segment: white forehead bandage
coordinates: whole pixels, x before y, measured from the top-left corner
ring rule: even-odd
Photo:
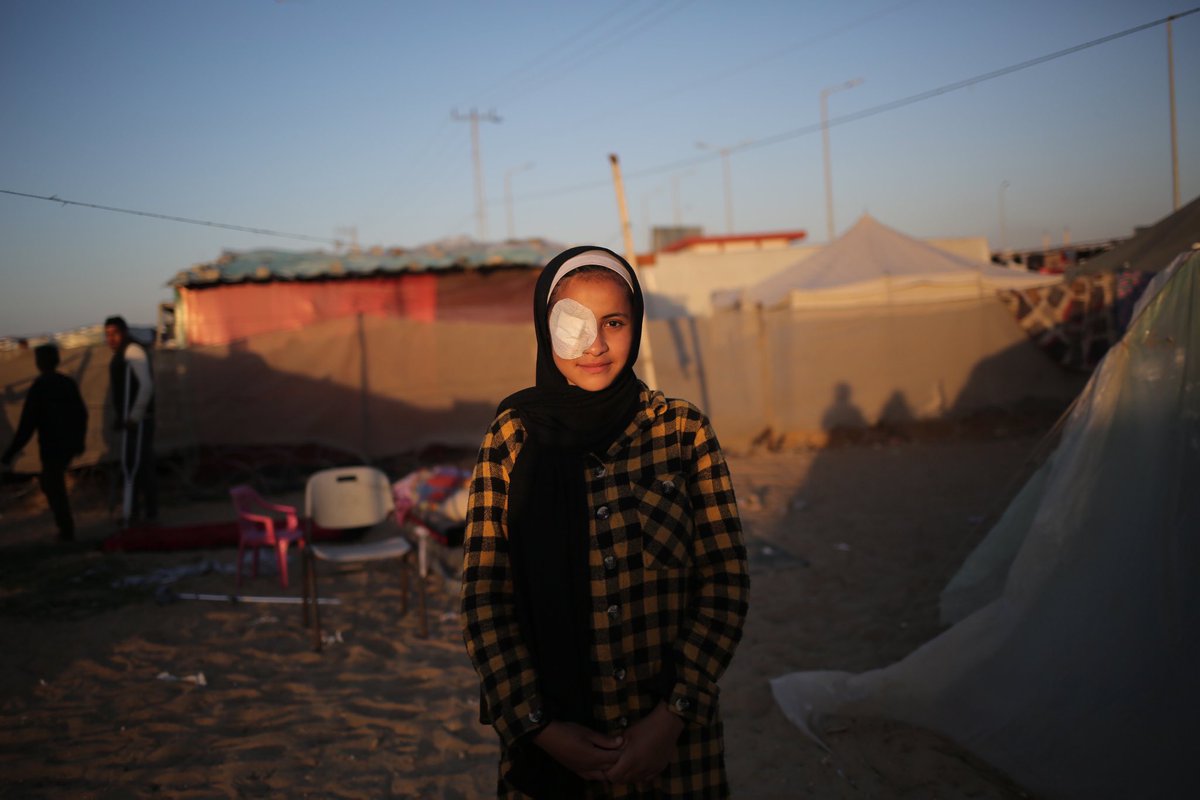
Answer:
[[[626,283],[632,292],[634,288],[626,268],[621,261],[605,251],[596,249],[583,252],[565,261],[557,270],[548,290],[547,297],[548,301],[559,281],[567,274],[573,270],[585,266],[598,266],[606,268],[618,274]]]
[[[565,298],[554,304],[549,317],[549,326],[554,353],[561,358],[571,360],[579,358],[596,339],[598,334],[598,324],[595,316],[589,308],[570,298]]]

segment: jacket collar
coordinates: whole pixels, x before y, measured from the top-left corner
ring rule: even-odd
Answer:
[[[651,390],[642,382],[640,388],[640,399],[641,407],[625,430],[613,443],[608,450],[606,455],[611,456],[625,447],[638,433],[653,426],[656,422],[667,410],[667,403],[665,395],[659,390]]]

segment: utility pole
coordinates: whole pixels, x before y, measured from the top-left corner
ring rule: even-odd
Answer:
[[[512,196],[511,179],[513,174],[532,169],[534,165],[531,161],[520,166],[505,171],[504,180],[505,203],[506,211],[507,231],[508,239],[511,240],[515,238],[512,204],[513,204]]]
[[[677,228],[681,227],[682,223],[682,209],[680,197],[680,182],[682,178],[692,174],[692,169],[672,175],[673,224]]]
[[[651,222],[651,202],[654,196],[662,192],[664,187],[658,186],[642,195],[642,221],[647,237],[647,246],[650,251],[654,251],[652,223]]]
[[[1008,180],[1003,180],[999,186],[998,195],[999,225],[999,241],[1001,258],[1006,267],[1010,262],[1007,245],[1006,217],[1005,212],[1005,193],[1010,184]]]
[[[359,244],[357,226],[345,226],[335,228],[335,234],[339,235],[338,244],[340,246],[347,243],[339,237],[343,236],[347,237],[349,244],[349,252],[356,255],[361,252]]]
[[[696,148],[703,150],[717,150],[722,160],[723,187],[725,210],[726,234],[732,234],[734,227],[730,156],[733,151],[744,147],[752,142],[752,140],[744,140],[735,145],[723,147],[716,147],[705,142],[701,141],[696,142]]]
[[[1181,204],[1180,197],[1177,133],[1175,87],[1173,61],[1173,49],[1172,22],[1175,16],[1169,16],[1166,22],[1169,89],[1171,155],[1172,167],[1173,209],[1178,210]]]
[[[473,108],[469,114],[460,114],[456,109],[452,113],[452,120],[462,122],[468,120],[471,124],[472,156],[473,156],[476,200],[477,234],[481,242],[487,240],[487,234],[486,203],[478,133],[479,121],[498,123],[502,121],[492,110],[482,115]]]
[[[828,96],[834,92],[851,89],[862,83],[862,78],[855,78],[844,83],[822,89],[820,96],[820,125],[822,129],[827,226],[827,242],[833,242],[836,229],[834,223],[832,177],[828,120]]]
[[[734,228],[731,183],[731,177],[730,152],[728,148],[723,148],[720,152],[722,160],[726,224],[726,234],[732,234]]]
[[[619,160],[617,154],[609,154],[619,214],[627,260],[637,274],[644,291],[643,296],[653,293],[656,287],[652,276],[642,274],[638,267],[638,261],[629,219]],[[643,314],[642,334],[639,352],[645,382],[649,388],[654,389],[657,385],[657,380],[650,340],[648,315]]]

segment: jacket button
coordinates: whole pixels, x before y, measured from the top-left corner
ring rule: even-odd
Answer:
[[[618,605],[613,604],[609,606],[607,610],[607,615],[611,620],[615,620],[618,618],[620,610]]]
[[[627,717],[621,716],[617,721],[617,725],[621,728],[625,728],[629,725]]]
[[[594,478],[598,479],[606,477],[606,468],[603,466],[598,466],[593,468],[592,473]]]
[[[660,490],[663,495],[668,495],[674,492],[675,488],[674,481],[667,479],[660,482]]]
[[[677,712],[686,712],[691,706],[690,701],[684,697],[678,697],[675,701],[674,706]]]
[[[615,680],[619,681],[624,681],[626,677],[626,670],[623,668],[618,668],[613,672],[613,676]]]
[[[600,506],[595,513],[596,518],[602,521],[607,520],[610,516],[610,509],[606,506]]]
[[[610,555],[604,558],[603,563],[606,570],[611,571],[616,570],[617,562],[614,556]]]
[[[539,724],[543,720],[544,716],[542,709],[534,709],[528,716],[529,721],[534,724]]]

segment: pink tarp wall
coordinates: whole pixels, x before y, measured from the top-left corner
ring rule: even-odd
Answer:
[[[196,287],[179,287],[176,309],[183,340],[189,347],[219,345],[274,331],[296,330],[321,321],[363,314],[376,317],[403,318],[423,322],[523,322],[529,320],[531,293],[538,271],[509,269],[486,272],[479,270],[445,273],[424,273],[355,278],[296,281],[247,282]]]

